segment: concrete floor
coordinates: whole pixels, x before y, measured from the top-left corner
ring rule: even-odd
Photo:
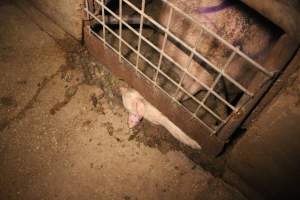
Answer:
[[[89,58],[88,53],[80,46],[71,42],[67,35],[34,9],[25,4],[16,6],[4,1],[0,5],[0,123],[0,199],[158,199],[245,199],[239,192],[191,161],[170,142],[164,150],[158,145],[146,145],[136,139],[143,131],[137,132],[127,129],[127,114],[116,95],[105,86],[110,82],[113,86],[114,78],[109,78],[106,72]],[[32,22],[36,19],[43,21]]]

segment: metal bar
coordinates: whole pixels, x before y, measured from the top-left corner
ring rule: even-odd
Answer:
[[[193,18],[184,12],[173,4],[166,0],[161,0],[164,2],[170,6],[171,6],[178,12],[202,28],[216,38],[226,45],[229,48],[234,51],[239,55],[248,61],[254,66],[266,75],[270,77],[271,77],[275,74],[272,72],[270,72],[267,70],[261,65],[247,56],[247,55],[231,44],[215,33],[208,28],[204,26],[197,21]]]
[[[180,103],[169,94],[155,82],[145,75],[140,69],[136,68],[134,64],[132,63],[122,55],[113,47],[108,43],[107,42],[107,46],[111,48],[111,49],[125,60],[139,72],[149,79],[154,84],[162,90],[171,98],[177,103],[180,105],[182,105]],[[140,55],[143,60],[144,60],[154,68],[157,70],[166,78],[186,93],[188,93],[185,89],[180,86],[173,80],[169,78],[169,76],[159,69],[150,61],[142,55]],[[209,108],[198,100],[198,99],[193,96],[190,96],[191,98],[199,104],[203,104],[202,105],[205,109],[207,111],[210,113],[218,120],[222,123],[224,122],[221,117],[216,114]],[[120,38],[118,39],[121,39],[124,44],[130,48],[130,49],[136,53],[137,53],[137,50],[136,50],[129,44],[124,40]],[[92,30],[90,31],[98,38],[102,41],[104,40],[96,33]],[[109,27],[106,27],[106,29],[117,37],[118,37],[118,35],[112,31]],[[215,132],[215,131],[204,122],[196,116],[197,119],[199,120],[208,127]],[[192,115],[193,113],[187,109]]]
[[[105,15],[104,8],[105,0],[101,0],[101,4],[102,14],[102,19],[104,26],[105,24]],[[106,42],[105,35],[106,37],[105,32],[105,26],[102,27],[103,33],[103,37],[104,41],[103,39],[104,47],[106,46]]]
[[[173,8],[171,6],[169,13],[167,24],[167,30],[169,30],[171,21],[172,19],[173,12]],[[164,32],[163,44],[162,45],[161,51],[165,51],[164,50],[166,43],[168,35],[167,32]],[[161,52],[160,55],[158,64],[158,68],[159,70],[162,62],[163,55]],[[154,81],[157,82],[158,72],[157,70],[155,76]]]
[[[270,77],[274,76],[273,75],[273,72],[269,72],[263,67],[258,63],[253,60],[246,55],[237,48],[232,45],[216,34],[208,29],[204,26],[201,25],[188,15],[183,13],[183,12],[172,4],[164,0],[162,0],[179,12],[190,20],[198,25],[214,37],[224,43],[224,45],[236,52],[238,54],[249,62],[255,67],[266,75]],[[164,28],[164,27],[157,22],[151,17],[145,14],[140,12],[138,8],[137,8],[127,0],[122,0],[131,6],[137,12],[144,15],[145,18],[165,32],[166,32],[173,37],[176,41],[180,43],[187,49],[191,51],[193,51],[191,47],[190,47],[184,42],[172,33]],[[234,84],[238,87],[244,92],[250,96],[254,95],[248,91],[241,85],[236,81],[226,74],[222,75],[225,77]],[[195,55],[199,57],[208,64],[215,70],[220,73],[221,73],[220,69],[213,64],[208,60],[196,51],[194,51]]]
[[[163,88],[158,85],[156,85],[156,83],[142,72],[140,69],[136,69],[136,66],[132,63],[126,58],[122,55],[120,55],[118,51],[113,48],[108,42],[107,45],[107,46],[112,49],[115,53],[119,54],[119,56],[126,61],[129,65],[135,69],[142,75],[147,79],[153,84],[154,84],[169,97],[174,100]],[[203,125],[211,131],[211,133],[215,133],[216,131],[209,126],[203,121],[200,118],[196,117],[197,120]],[[136,51],[135,49],[131,47],[132,46],[125,41],[122,41],[126,46],[136,53]],[[96,33],[94,31],[90,29],[90,32],[94,35],[99,39],[102,41],[104,40]],[[156,68],[149,60],[141,55],[142,60],[143,59],[149,64],[153,67]],[[160,71],[167,79],[169,77],[164,73],[161,71]],[[192,114],[187,108],[183,106],[183,108],[191,114]],[[179,105],[181,105],[180,102],[179,102],[175,100],[175,102]]]
[[[89,5],[88,0],[85,0],[85,4],[84,9],[88,9],[89,10],[88,6],[89,8]],[[89,17],[89,16],[86,12],[85,19],[86,20],[90,20]]]
[[[137,69],[137,70],[139,73],[153,84],[157,86],[160,90],[161,91],[166,95],[172,99],[174,100],[172,101],[176,102],[176,104],[182,107],[188,112],[191,114],[192,114],[187,108],[181,105],[178,101],[173,99],[164,89],[158,85],[156,85],[156,82],[155,82],[150,78],[143,73],[140,69]],[[196,116],[195,118],[211,132],[211,134],[217,133],[215,132],[217,131],[213,129],[209,126],[202,120]],[[123,59],[134,68],[135,68],[135,64],[134,66],[129,60],[122,56]],[[142,57],[146,62],[153,66],[153,64],[145,58]],[[163,73],[163,74],[165,77],[167,76]]]
[[[236,54],[237,53],[233,51],[232,53],[226,62],[223,68],[222,67],[222,71],[225,71],[228,66],[232,61]],[[222,74],[218,74],[217,78],[214,81],[211,87],[212,90],[214,90],[214,89],[217,84],[219,80],[222,76]],[[210,91],[206,91],[208,92],[206,94],[202,100],[202,101],[204,104],[206,100],[209,96],[211,94]],[[197,113],[200,109],[201,108],[200,106],[196,109],[195,114],[197,114]],[[235,110],[235,108],[229,107],[233,110]]]
[[[216,71],[219,73],[222,73],[220,69],[203,56],[195,50],[194,50],[190,47],[183,41],[176,36],[168,30],[167,30],[157,22],[154,20],[149,16],[144,13],[141,13],[139,9],[137,8],[131,3],[127,0],[122,0],[125,2],[133,8],[137,12],[142,15],[144,15],[145,18],[155,25],[161,29],[166,33],[174,38],[175,41],[183,45],[184,47],[185,48],[192,52],[202,60],[204,61]],[[254,95],[250,92],[240,84],[228,75],[226,73],[222,74],[222,75],[235,85],[237,87],[240,89],[249,96],[253,96]],[[233,51],[236,51],[238,54],[240,50],[238,48],[234,47]],[[252,59],[248,58],[245,60],[247,60],[252,64],[256,62],[254,61],[249,61]]]
[[[140,54],[141,45],[142,31],[143,27],[144,17],[143,15],[139,16],[141,17],[140,22],[139,31],[138,38],[139,36],[138,43],[138,51],[136,61],[136,69],[138,69],[139,60]],[[145,13],[145,0],[142,0],[142,8],[141,12],[144,13]]]
[[[237,87],[240,89],[249,96],[251,96],[251,98],[254,94],[249,91],[243,86],[235,80],[225,73],[221,73],[223,72],[216,66],[203,56],[199,53],[188,46],[184,43],[180,43],[182,42],[172,33],[171,32],[167,33],[170,34],[175,40],[183,45],[184,47],[192,52],[198,57],[210,66],[216,71],[219,73],[220,73],[227,79]]]
[[[119,0],[119,17],[121,20],[123,16],[122,9],[123,11],[122,4],[122,0]],[[119,40],[119,61],[121,62],[122,60],[120,55],[122,54],[122,42],[120,38]],[[122,38],[122,23],[120,19],[119,22],[119,37]]]
[[[180,104],[181,103],[177,101],[172,98],[161,86],[157,85],[156,85],[160,90],[161,91],[166,95],[172,99],[173,99],[174,103],[175,101],[177,105],[181,106],[185,110],[191,114],[193,114],[188,109]],[[212,134],[216,133],[216,130],[215,130],[206,124],[204,121],[197,117],[195,117],[200,123],[208,129],[211,133]],[[148,80],[153,84],[157,83],[155,82],[150,78],[143,73],[140,69],[136,70],[144,77]],[[129,60],[122,56],[124,60],[128,63],[134,68],[135,68],[135,67]],[[147,63],[152,64],[152,63],[148,61],[148,62],[145,60]]]
[[[236,86],[249,96],[253,97],[253,94],[246,89],[236,81],[229,76],[225,73],[222,73],[220,69],[219,68],[215,66],[209,61],[196,51],[192,49],[188,46],[182,41],[172,34],[171,32],[167,31],[169,35],[173,35],[172,37],[184,46],[192,52],[197,56],[199,57],[208,64],[215,67],[212,68],[216,68],[219,73],[220,73]],[[143,40],[148,44],[167,58],[174,64],[183,71],[187,71],[182,66],[175,61],[172,58],[162,51],[146,38],[142,35],[141,36]],[[136,30],[129,25],[123,20],[121,19],[111,11],[107,8],[104,6],[108,12],[116,18],[117,18],[122,21],[124,25],[138,36],[139,34]],[[199,80],[192,74],[188,72],[186,73],[191,77],[198,83],[203,86],[206,90],[210,90],[208,86],[204,83]],[[213,91],[211,91],[216,97],[230,107],[232,107],[233,106],[219,95]],[[101,3],[97,0],[94,0],[98,3]],[[123,1],[127,3],[127,0],[123,0]],[[158,23],[154,21],[153,21],[152,23]],[[146,14],[145,17],[147,16]]]
[[[162,51],[146,38],[143,35],[141,36],[143,40],[144,41],[157,51],[164,55],[167,59],[168,59],[177,67],[181,69],[181,70],[186,72],[191,78],[202,86],[207,90],[211,90],[210,89],[205,83],[203,83],[199,80],[192,74],[185,69],[175,61],[174,62],[173,58],[172,58]],[[211,91],[218,99],[230,107],[232,107],[232,105],[215,92],[213,91]],[[124,21],[122,19],[118,19],[121,20],[124,25],[134,33],[137,35],[138,35],[138,32],[128,24]],[[99,23],[103,24],[96,16],[91,13],[89,14],[94,17]],[[118,18],[118,16],[113,13],[114,12],[109,11],[114,17]],[[86,10],[86,12],[90,12],[88,11]],[[104,27],[108,28],[107,26]]]
[[[120,24],[124,23],[128,28],[136,34],[140,36],[140,41],[142,41],[142,39],[159,52],[161,52],[161,57],[164,56],[170,60],[175,66],[180,68],[182,70],[182,66],[175,61],[170,57],[155,46],[152,42],[148,41],[148,39],[144,37],[134,29],[130,27],[127,23],[125,23],[121,16],[119,17],[118,16],[115,18],[119,18],[120,21],[119,22]],[[213,94],[219,99],[231,108],[235,110],[237,109],[234,107],[228,102],[221,97],[213,93],[215,92],[210,88],[209,90],[208,88],[208,92],[207,96],[211,93]],[[232,82],[231,80],[226,77],[227,73],[224,73],[224,70],[220,70],[215,84],[217,83],[222,75],[230,81]],[[186,76],[187,74],[197,82],[205,87],[205,86],[209,87],[207,85],[201,82],[199,83],[198,79],[197,79],[187,72],[187,70],[183,70]],[[191,48],[190,47],[186,45],[186,44],[171,33],[169,32],[171,36],[185,47],[189,47],[187,49]],[[103,8],[109,12],[114,16],[114,13],[104,6],[103,5],[103,0],[102,1],[102,10],[104,9]],[[213,65],[201,55],[197,57],[203,58],[204,61],[208,64],[214,66],[216,69],[217,67]],[[144,59],[144,56],[140,55],[140,51],[138,51],[138,55],[139,55],[145,60],[153,66],[151,62],[146,59]],[[105,25],[104,24],[103,29],[108,29],[111,33],[115,35],[113,31],[112,31]],[[172,79],[169,78],[167,74],[162,73],[167,79],[174,83]],[[192,49],[192,53],[197,56],[197,54],[199,53],[194,49]],[[194,97],[184,90],[187,94],[190,97],[194,99]],[[216,115],[212,110],[212,115]],[[166,36],[168,33],[168,31],[165,31]],[[121,39],[119,44],[123,43]],[[98,18],[94,16],[93,16],[96,20]],[[105,31],[104,33],[104,41],[105,39]],[[237,55],[239,53],[235,51],[234,51]],[[248,90],[245,91],[247,92],[243,91],[247,94]],[[145,15],[145,17],[150,17],[147,15]],[[162,28],[164,31],[164,27],[159,27]],[[158,71],[157,69],[157,73],[162,71]],[[139,12],[138,8],[136,11]],[[120,49],[119,47],[119,52],[121,52]],[[97,0],[96,1],[99,3],[99,1]],[[103,19],[104,23],[106,22]],[[142,73],[144,76],[143,72],[139,72]],[[99,23],[103,24],[101,22],[101,21]],[[212,88],[216,86],[214,85]],[[126,1],[128,0],[123,0]]]
[[[185,67],[187,70],[188,71],[193,59],[194,54],[192,51],[191,54],[190,54],[188,62],[186,67]],[[193,49],[196,50],[197,46],[198,46],[200,41],[201,41],[201,37],[203,33],[203,29],[201,29],[201,32],[200,32],[197,40]],[[183,74],[179,83],[179,85],[182,85],[182,83],[186,75],[186,72],[183,73],[185,74]],[[176,96],[179,90],[179,89],[178,87],[177,91],[176,91],[174,96]]]
[[[238,82],[237,82],[224,71],[237,54],[247,61],[262,73],[261,75],[266,75],[265,78],[267,77],[274,76],[272,71],[269,67],[268,70],[250,58],[242,52],[238,48],[234,47],[222,38],[204,27],[172,4],[165,0],[161,0],[169,5],[171,9],[177,11],[187,18],[191,20],[202,28],[201,30],[205,31],[220,41],[226,46],[233,51],[223,68],[219,68],[209,61],[194,48],[192,48],[172,33],[170,32],[169,27],[165,28],[158,23],[153,19],[135,6],[127,0],[122,0],[134,9],[137,13],[141,14],[141,18],[150,22],[159,28],[164,32],[165,36],[168,35],[178,42],[185,48],[191,52],[188,66],[185,68],[178,63],[164,52],[164,48],[161,50],[141,34],[141,29],[138,32],[124,21],[122,15],[115,17],[119,19],[120,29],[123,24],[131,30],[135,34],[139,36],[139,46],[143,40],[144,41],[160,53],[161,60],[164,57],[168,59],[177,67],[183,70],[184,76],[188,75],[198,83],[208,90],[201,102],[199,103],[197,98],[196,101],[199,105],[197,109],[197,112],[193,113],[183,106],[180,107],[187,111],[212,133],[216,133],[221,128],[223,133],[223,128],[227,129],[233,127],[230,120],[234,118],[240,118],[236,112],[235,115],[229,115],[226,120],[220,119],[221,125],[217,127],[211,127],[205,122],[196,116],[202,102],[203,105],[211,93],[213,95],[224,103],[233,110],[237,112],[240,109],[230,104],[227,100],[222,97],[215,92],[214,89],[222,76],[236,86],[247,95],[251,97],[254,95],[249,87],[245,88]],[[161,62],[158,66],[154,64],[142,55],[140,51],[140,47],[136,50],[122,38],[122,31],[119,29],[119,35],[110,29],[106,24],[105,20],[102,22],[85,7],[85,10],[89,16],[91,16],[97,20],[103,27],[103,38],[98,34],[94,32],[90,27],[89,31],[98,38],[101,42],[102,40],[105,48],[105,30],[107,30],[119,39],[119,51],[109,44],[107,46],[119,55],[119,60],[122,59],[129,63],[130,67],[137,68],[138,64],[135,65],[122,55],[121,46],[123,41],[124,44],[155,69],[157,74],[160,73],[168,80],[177,86],[177,92],[180,88],[191,98],[195,101],[195,97],[181,87],[182,81],[182,76],[179,85],[160,69]],[[218,74],[211,87],[196,78],[189,72],[188,68],[194,56],[197,56],[214,69]],[[175,98],[171,96],[160,86],[140,70],[136,69],[139,73],[153,84],[176,103],[176,104],[181,105]],[[102,19],[105,19],[105,9],[113,16],[116,16],[111,10],[104,5],[104,0],[94,0],[102,5]],[[207,111],[211,113],[214,117],[219,116],[218,114],[206,107],[202,107]],[[221,136],[222,140],[226,136]],[[144,24],[140,23],[140,27]],[[226,125],[222,128],[222,124]],[[168,39],[167,37],[164,42]],[[242,111],[242,115],[244,115]]]
[[[174,38],[177,42],[181,43],[184,47],[193,52],[194,52],[194,54],[200,58],[208,64],[215,70],[220,73],[222,73],[218,67],[217,67],[204,57],[196,51],[192,49],[186,44],[178,38],[172,33],[168,31],[158,23],[155,21],[150,17],[144,13],[141,13],[138,8],[137,8],[132,4],[126,0],[122,0],[128,4],[139,13],[145,17],[154,24],[166,32]],[[253,95],[254,94],[250,92],[240,84],[225,73],[222,74],[222,75],[245,93],[249,96],[252,97]],[[238,55],[240,50],[237,48],[235,46],[233,50],[234,50]],[[247,59],[251,64],[255,65],[254,61],[252,62],[250,58]],[[136,32],[132,27],[127,27],[130,28],[133,32],[137,33]],[[98,1],[100,0],[94,0],[98,3],[102,3]],[[116,17],[117,17],[114,13],[110,13]],[[137,35],[139,35],[138,33]]]
[[[125,60],[123,64],[118,61],[118,57],[110,48],[104,49],[101,41],[96,38],[93,34],[88,34],[88,29],[87,27],[84,29],[87,34],[85,34],[85,43],[91,54],[96,57],[97,61],[103,63],[112,73],[128,83],[128,84],[139,92],[154,106],[159,110],[175,124],[182,130],[199,143],[203,147],[202,151],[212,156],[218,155],[221,151],[224,145],[224,141],[219,140],[216,136],[209,136],[210,130],[206,128],[195,118],[190,119],[190,113],[188,113],[184,107],[178,105],[167,96],[166,96],[164,92],[157,87],[152,87],[152,83],[147,80],[144,76],[136,76],[134,67],[128,67],[124,66]],[[178,114],[174,115],[174,112]]]
[[[210,109],[201,102],[187,91],[176,83],[175,81],[171,79],[167,76],[167,79],[182,90],[191,98],[199,104],[204,105],[204,108],[213,115],[217,119],[221,121],[223,121],[221,117],[217,115]],[[91,13],[89,14],[93,17],[100,23],[116,37],[120,39],[129,46],[130,46],[127,42],[122,39],[113,31],[105,24],[102,23],[96,16]],[[172,61],[177,67],[182,68],[176,62],[171,60],[172,58],[168,57],[164,52],[161,53],[165,54],[163,55]],[[212,93],[216,94],[214,95],[222,99],[219,95],[212,90],[211,93]],[[158,70],[162,73],[163,73],[161,70],[157,69],[156,65],[154,68]],[[136,53],[138,53],[135,49],[131,49]],[[127,24],[125,23],[123,24],[129,27],[131,27]],[[224,101],[231,106],[226,100],[222,100]],[[187,73],[191,76],[189,72],[187,70],[186,73]],[[146,38],[142,38],[143,40],[147,40]],[[210,90],[212,89],[208,88],[206,89]],[[141,56],[144,58],[144,56],[140,55]],[[172,96],[169,97],[173,98]],[[88,9],[87,12],[89,12]],[[152,44],[153,43],[149,42],[150,43]],[[196,77],[195,80],[197,80]],[[158,50],[159,52],[159,49]]]
[[[287,70],[293,67],[298,68],[300,59],[299,43],[295,42],[296,41],[286,34],[284,34],[276,43],[267,56],[264,62],[264,65],[271,69],[277,68],[275,69],[282,71],[283,69]],[[263,101],[266,100],[262,106],[265,106],[266,104],[271,102],[272,98],[264,99],[269,96],[269,90],[272,86],[273,82],[271,80],[262,85],[254,98],[247,102],[247,104],[243,105],[242,111],[235,115],[231,115],[231,117],[218,133],[217,137],[224,141],[228,140],[236,128],[240,126],[243,121],[247,118],[250,111],[255,107],[256,107],[258,102],[263,98]],[[252,83],[254,85],[256,85],[256,81],[261,81],[260,79],[263,77],[256,77]],[[290,62],[293,57],[297,51],[298,49],[298,54],[292,62]],[[286,79],[289,75],[286,76],[286,72],[281,74],[277,74],[280,75],[285,76]],[[279,89],[273,92],[278,95]],[[282,82],[282,80],[278,80],[278,82]],[[248,119],[253,121],[253,118]],[[252,111],[250,117],[253,113]],[[287,69],[284,68],[287,67]],[[249,126],[249,120],[248,123]]]
[[[173,80],[159,68],[153,64],[153,63],[143,56],[141,55],[142,58],[149,64],[154,68],[166,78],[170,81],[180,89],[186,93],[188,94],[188,90],[187,92],[183,87]],[[190,95],[187,95],[195,101],[202,106],[209,112],[217,119],[222,122],[224,121],[221,117],[216,114],[209,108],[196,98],[194,96]],[[178,101],[178,100],[174,98],[169,94],[168,95],[168,96],[176,101]],[[158,82],[154,81],[155,85],[161,87],[156,83]]]

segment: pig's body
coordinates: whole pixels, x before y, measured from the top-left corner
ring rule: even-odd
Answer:
[[[159,111],[142,97],[138,92],[132,89],[122,88],[121,89],[122,97],[124,106],[128,110],[129,114],[129,127],[132,127],[136,125],[143,117],[152,123],[153,123],[157,125],[161,125],[167,129],[174,137],[183,143],[195,149],[201,149],[201,146],[195,141],[189,137],[166,117]],[[132,117],[135,119],[132,121],[130,121],[130,117]]]
[[[206,27],[214,32],[233,45],[238,47],[244,52],[255,60],[260,61],[267,53],[274,41],[277,35],[272,33],[262,21],[256,18],[243,6],[236,2],[228,0],[167,0]],[[220,68],[225,64],[231,52],[223,46],[215,39],[205,33],[200,38],[200,28],[186,19],[181,15],[174,11],[170,27],[171,32],[191,47],[195,47],[198,51],[213,64]],[[227,75],[228,74],[243,85],[245,85],[255,76],[255,71],[242,67],[247,64],[242,58],[235,58],[228,67]],[[187,70],[199,80],[209,86],[212,84],[214,78],[203,66],[200,62],[193,60]],[[164,50],[171,58],[184,67],[188,66],[189,55],[176,46],[173,42],[167,41]],[[192,95],[204,88],[188,76],[185,76],[181,85]],[[168,21],[170,7],[163,5],[159,20],[162,25],[166,26]],[[180,91],[175,98],[181,100],[187,97]],[[175,68],[175,72],[181,76],[182,72]],[[162,35],[159,40],[159,44],[162,45],[163,37]],[[201,41],[195,46],[196,42],[200,39]]]

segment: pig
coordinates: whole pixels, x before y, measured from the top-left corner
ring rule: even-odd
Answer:
[[[167,0],[190,16],[208,29],[214,32],[233,45],[237,47],[246,54],[260,63],[274,44],[279,33],[272,31],[272,27],[268,26],[265,21],[258,17],[251,11],[239,2],[230,0]],[[216,66],[221,69],[224,65],[231,54],[230,50],[220,43],[214,38],[208,35],[205,31],[200,36],[201,28],[188,20],[176,11],[173,11],[172,19],[170,22],[170,31],[192,48],[194,48],[199,52],[207,59]],[[198,80],[210,87],[211,87],[215,77],[212,74],[206,65],[201,61],[194,59],[188,64],[190,54],[178,47],[174,42],[167,40],[164,46],[164,52],[185,69],[187,69]],[[251,81],[257,72],[249,67],[249,63],[240,57],[236,56],[228,66],[225,72],[242,85],[245,86]],[[182,87],[193,96],[202,89],[203,91],[203,86],[187,75],[182,80]],[[159,23],[166,27],[168,23],[170,8],[165,2],[160,10]],[[179,90],[175,96],[176,100],[184,100],[188,98],[186,94]],[[181,77],[184,72],[175,67],[171,69]],[[164,36],[160,36],[158,43],[161,48],[163,45],[163,40]]]
[[[124,87],[120,87],[124,107],[129,111],[128,122],[129,128],[133,128],[135,126],[144,118],[154,124],[163,126],[178,140],[192,148],[200,150],[201,146],[194,140],[189,137],[179,128],[158,110],[147,101],[143,97],[143,96],[139,94],[136,90]]]

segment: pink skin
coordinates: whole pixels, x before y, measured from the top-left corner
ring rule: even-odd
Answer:
[[[129,128],[133,128],[134,127],[141,121],[142,117],[142,116],[135,114],[130,113],[128,117],[128,122]]]
[[[129,128],[133,128],[134,127],[142,120],[143,116],[137,113],[131,113],[130,111],[128,118],[128,124]],[[126,92],[128,92],[128,89],[125,87],[120,87],[120,91],[123,96]],[[137,111],[137,102],[133,102],[131,106]]]
[[[142,120],[144,113],[144,106],[142,102],[137,100],[137,101],[132,102],[132,107],[134,108],[135,112],[136,113],[129,113],[128,120],[128,122],[129,128],[133,128],[134,127]]]

